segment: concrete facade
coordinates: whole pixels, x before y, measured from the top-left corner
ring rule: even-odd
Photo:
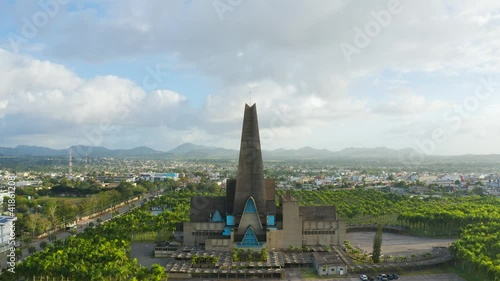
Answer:
[[[334,275],[339,276],[347,275],[347,267],[345,263],[336,255],[331,253],[326,252],[318,252],[313,254],[313,260],[314,266],[317,272],[320,276]]]
[[[183,242],[185,246],[204,246],[206,250],[231,251],[235,248],[251,249],[257,251],[266,248],[270,250],[297,247],[324,245],[341,245],[345,239],[346,227],[344,222],[337,219],[335,206],[302,206],[287,193],[279,198],[280,203],[276,204],[275,181],[271,179],[265,179],[263,173],[263,165],[257,117],[256,105],[251,106],[245,105],[238,169],[238,179],[227,180],[226,197],[195,197],[191,198],[190,222],[185,222],[183,228]]]

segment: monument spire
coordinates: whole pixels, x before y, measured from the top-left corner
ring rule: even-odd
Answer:
[[[261,151],[260,138],[258,123],[256,104],[251,105],[253,106],[245,105],[242,133],[241,140],[239,160],[237,180],[236,184],[234,202],[234,214],[242,213],[247,199],[251,196],[255,200],[257,211],[261,214],[265,214],[266,203],[265,194],[262,155]]]

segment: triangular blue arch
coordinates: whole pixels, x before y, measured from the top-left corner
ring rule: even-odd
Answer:
[[[216,210],[213,215],[212,218],[212,222],[223,222],[222,216],[221,215],[219,211],[217,210]]]
[[[245,203],[244,213],[256,213],[257,211],[255,201],[252,196],[247,199],[246,205]]]
[[[259,244],[258,240],[252,227],[250,226],[249,226],[246,231],[244,235],[243,239],[241,243],[241,246],[245,247],[254,246],[258,246]]]

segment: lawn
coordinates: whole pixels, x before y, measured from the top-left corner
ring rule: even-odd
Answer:
[[[88,198],[80,197],[55,197],[43,196],[41,197],[40,197],[36,200],[47,201],[58,201],[60,200],[65,201],[72,204],[76,204],[75,205],[84,200]]]

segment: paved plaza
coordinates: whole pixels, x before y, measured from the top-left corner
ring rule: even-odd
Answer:
[[[433,247],[448,247],[457,239],[447,238],[440,238],[418,237],[388,233],[383,233],[382,254],[395,256],[416,254],[417,255],[426,253],[431,251]],[[353,232],[347,234],[347,240],[350,241],[351,245],[355,247],[358,245],[362,250],[370,252],[373,250],[373,239],[376,232]]]

